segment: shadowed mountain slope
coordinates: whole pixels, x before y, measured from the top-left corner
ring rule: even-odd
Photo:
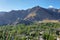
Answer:
[[[17,24],[15,23],[21,23],[23,20],[24,24],[26,20],[26,22],[29,21],[27,22],[40,21],[45,19],[54,20],[59,20],[60,18],[60,9],[51,8],[45,9],[47,8],[43,8],[39,6],[35,6],[35,7],[25,10],[13,10],[9,12],[0,12],[0,16],[1,14],[0,19],[0,25],[9,24],[15,24],[13,23]]]

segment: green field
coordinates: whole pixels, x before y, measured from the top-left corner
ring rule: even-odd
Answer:
[[[35,23],[28,25],[22,24],[12,25],[8,25],[0,26],[0,40],[30,40],[28,39],[33,40],[39,40],[41,38],[39,38],[41,35],[44,40],[55,40],[58,35],[56,33],[56,29],[60,28],[60,23]],[[41,31],[42,33],[43,34],[40,33]]]

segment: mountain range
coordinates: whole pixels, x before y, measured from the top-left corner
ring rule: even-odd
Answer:
[[[8,12],[0,12],[0,25],[15,24],[20,23],[27,23],[27,24],[34,21],[41,21],[45,19],[54,20],[60,20],[60,9],[50,8],[45,8],[38,6],[34,6],[36,7],[25,9],[27,10],[12,10]]]

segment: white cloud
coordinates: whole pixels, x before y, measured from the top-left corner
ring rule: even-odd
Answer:
[[[51,5],[49,5],[49,8],[53,8],[53,6]]]

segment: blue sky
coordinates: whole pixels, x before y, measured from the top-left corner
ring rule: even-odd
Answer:
[[[60,8],[60,0],[0,0],[0,11],[6,11],[15,10],[19,10],[31,8],[38,5],[42,7],[47,8],[50,6],[50,7],[59,8]]]

